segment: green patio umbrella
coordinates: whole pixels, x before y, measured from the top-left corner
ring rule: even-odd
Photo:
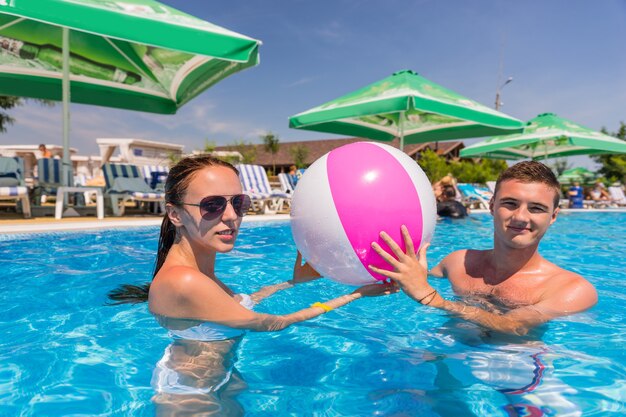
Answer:
[[[460,151],[460,157],[478,157],[513,160],[522,159],[531,159],[535,160],[580,155],[626,153],[626,141],[621,140],[584,127],[566,119],[559,117],[552,113],[544,113],[529,121],[526,125],[522,133],[493,137],[467,147]]]
[[[571,184],[574,182],[578,182],[582,184],[588,185],[594,182],[596,174],[587,169],[583,167],[578,167],[566,170],[557,178],[561,184]]]
[[[0,95],[12,95],[63,101],[64,182],[69,180],[69,101],[81,103],[166,114],[173,114],[181,106],[217,82],[234,73],[258,63],[258,49],[260,42],[204,21],[152,0],[13,0],[0,2]]]
[[[312,109],[290,117],[289,125],[293,128],[364,137],[381,141],[392,141],[395,137],[400,137],[400,146],[407,144],[485,136],[496,134],[513,133],[521,130],[523,122],[463,97],[409,70],[403,70],[368,86]]]

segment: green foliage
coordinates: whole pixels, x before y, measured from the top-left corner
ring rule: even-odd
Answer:
[[[291,147],[290,151],[293,158],[295,164],[297,168],[306,168],[305,162],[308,155],[309,151],[307,147],[303,145],[296,145]]]
[[[278,136],[271,132],[267,132],[266,134],[261,136],[263,143],[265,151],[266,151],[272,155],[272,169],[271,176],[276,172],[274,159],[276,153],[278,153],[280,145],[279,142],[280,141]]]
[[[9,110],[15,107],[23,105],[25,101],[25,99],[19,97],[9,96],[0,96],[0,109],[5,110]],[[15,121],[15,119],[9,115],[10,114],[4,111],[0,111],[0,132],[6,132],[8,125],[12,125]],[[31,99],[42,105],[47,106],[54,106],[54,102],[48,100],[36,99]]]
[[[555,159],[551,167],[554,172],[556,173],[557,177],[562,175],[564,171],[568,170],[568,169],[572,168],[572,164],[568,163],[568,162],[567,158],[558,158],[556,159]]]
[[[237,151],[242,155],[242,159],[241,163],[246,164],[251,164],[255,162],[257,155],[257,150],[254,144],[247,142],[243,140],[235,141],[234,148]]]
[[[618,154],[616,155],[604,155],[592,156],[592,159],[603,166],[597,171],[611,183],[619,180],[622,184],[626,183],[626,155],[622,154]],[[624,122],[620,122],[620,126],[617,132],[613,133],[609,133],[604,127],[601,132],[616,137],[622,140],[626,140],[626,125]]]
[[[8,110],[12,108],[23,104],[23,100],[19,97],[5,96],[0,96],[0,108],[4,110]],[[6,132],[7,125],[11,125],[14,123],[15,119],[8,114],[8,113],[4,111],[0,111],[0,132]]]
[[[169,165],[170,167],[178,163],[182,158],[183,157],[179,154],[173,152],[169,152],[167,157],[169,161]]]
[[[426,174],[430,182],[433,183],[437,181],[450,172],[449,167],[447,163],[444,158],[438,155],[432,149],[427,149],[421,153],[419,159],[418,163],[423,170]]]
[[[205,143],[204,145],[203,152],[206,153],[210,154],[214,152],[216,148],[217,144],[213,141],[209,141],[208,139],[205,139]]]
[[[471,160],[454,161],[450,163],[450,171],[459,183],[476,183],[483,184],[487,182],[496,180],[500,173],[507,168],[506,162],[502,160],[488,159],[481,159],[478,163]]]
[[[451,174],[461,183],[480,183],[484,184],[488,181],[496,180],[500,173],[507,168],[506,162],[501,160],[483,159],[477,163],[472,160],[464,160],[447,162],[445,158],[436,154],[433,150],[428,149],[420,154],[419,164],[428,177],[431,183],[438,181],[445,175]]]

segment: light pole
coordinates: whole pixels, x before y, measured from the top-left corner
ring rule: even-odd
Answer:
[[[498,110],[499,110],[501,104],[500,101],[500,91],[508,84],[513,81],[513,77],[509,77],[502,85],[497,88],[496,92],[495,105],[495,109]]]

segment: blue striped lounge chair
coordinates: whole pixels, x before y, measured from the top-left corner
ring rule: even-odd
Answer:
[[[156,190],[163,191],[164,189],[166,179],[169,171],[169,167],[165,166],[157,165],[146,165],[141,168],[146,182],[151,188]]]
[[[279,173],[278,176],[281,186],[282,192],[290,195],[293,194],[293,193],[295,189],[295,185],[290,175],[286,173]]]
[[[477,206],[480,208],[489,209],[489,202],[494,194],[485,186],[467,183],[460,183],[456,185],[458,189],[462,195],[462,201],[465,205],[470,206]]]
[[[284,209],[285,203],[290,204],[290,197],[288,194],[278,190],[272,190],[265,170],[261,165],[239,164],[237,167],[244,192],[250,196],[252,201],[252,208],[255,212],[260,213],[273,214]]]
[[[53,158],[42,158],[37,160],[37,177],[36,184],[34,188],[34,200],[36,205],[42,203],[46,202],[48,197],[56,197],[57,188],[62,186],[62,160]]]
[[[25,185],[24,178],[24,162],[22,158],[18,157],[0,157],[0,200],[16,200],[16,205],[19,211],[20,206],[25,218],[31,218],[31,212],[28,189]]]
[[[159,202],[163,213],[165,209],[164,193],[152,189],[146,182],[139,168],[136,165],[108,163],[103,166],[103,172],[106,184],[105,189],[105,194],[110,200],[114,216],[123,216],[125,209],[125,203],[128,201],[143,202]]]

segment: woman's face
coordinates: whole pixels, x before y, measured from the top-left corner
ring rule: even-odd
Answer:
[[[242,193],[242,186],[236,173],[227,167],[217,166],[211,166],[196,172],[190,182],[183,200],[184,203],[199,204],[202,199],[208,196],[225,196],[229,201],[224,212],[211,220],[203,219],[200,207],[191,205],[185,205],[176,208],[182,228],[181,233],[185,233],[189,241],[193,246],[197,245],[208,251],[222,252],[228,252],[233,249],[242,219],[235,211],[230,201],[231,196]]]

